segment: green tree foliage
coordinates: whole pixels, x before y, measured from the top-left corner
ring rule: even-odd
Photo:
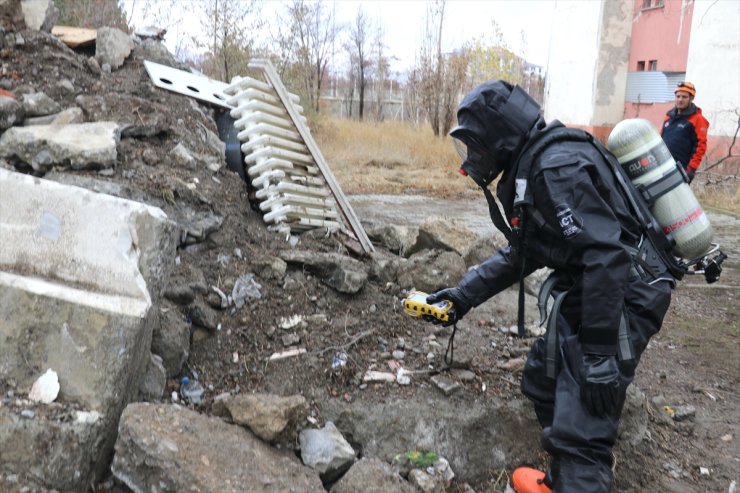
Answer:
[[[54,4],[59,10],[60,14],[57,24],[64,25],[89,28],[110,27],[114,27],[128,32],[128,23],[122,8],[122,1],[118,0],[54,0]]]

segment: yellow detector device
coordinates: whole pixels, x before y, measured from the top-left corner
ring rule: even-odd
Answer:
[[[406,314],[412,317],[425,319],[434,318],[443,322],[448,322],[450,318],[450,312],[453,308],[453,304],[450,300],[445,300],[432,304],[426,302],[428,294],[420,291],[412,290],[405,299],[402,300],[402,305]]]

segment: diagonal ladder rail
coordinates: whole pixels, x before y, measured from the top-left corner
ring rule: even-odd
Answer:
[[[256,59],[247,64],[249,68],[262,70],[268,82],[275,90],[314,160],[325,179],[328,186],[342,214],[360,243],[364,251],[368,253],[373,252],[374,248],[355,213],[342,191],[307,127],[302,117],[294,106],[288,92],[271,62],[265,59]]]

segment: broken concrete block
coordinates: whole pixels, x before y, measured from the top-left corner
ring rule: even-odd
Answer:
[[[277,492],[326,493],[315,472],[302,465],[292,457],[271,447],[240,426],[228,424],[219,418],[211,418],[176,405],[157,405],[136,403],[128,406],[121,417],[119,436],[115,446],[115,454],[111,468],[113,474],[135,492],[184,492],[188,491],[211,492]]]
[[[0,157],[18,160],[30,166],[36,171],[45,172],[56,166],[67,166],[73,169],[95,169],[110,168],[115,165],[117,154],[116,146],[120,139],[120,129],[114,121],[63,125],[40,125],[25,127],[11,127],[0,136]]]
[[[161,282],[167,279],[175,248],[175,226],[158,208],[0,169],[0,309],[3,319],[0,329],[0,388],[30,389],[41,371],[51,367],[58,375],[60,392],[49,412],[39,413],[34,420],[23,419],[13,405],[0,407],[0,443],[14,443],[13,454],[0,454],[0,470],[29,473],[51,487],[61,490],[81,491],[104,474],[121,411],[138,390],[149,359],[152,327],[159,314],[153,300],[157,300]],[[100,415],[100,419],[72,422],[66,419],[72,409]]]
[[[129,35],[118,29],[110,27],[102,27],[97,30],[96,51],[95,57],[101,66],[105,64],[109,65],[111,69],[116,69],[123,65],[124,61],[129,55],[134,46],[134,42]]]

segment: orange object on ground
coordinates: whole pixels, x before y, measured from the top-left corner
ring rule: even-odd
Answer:
[[[4,89],[0,89],[0,96],[16,99],[15,94],[10,91]]]
[[[512,475],[512,486],[517,493],[552,493],[551,489],[541,482],[545,476],[544,472],[528,467],[520,467],[515,470]]]

